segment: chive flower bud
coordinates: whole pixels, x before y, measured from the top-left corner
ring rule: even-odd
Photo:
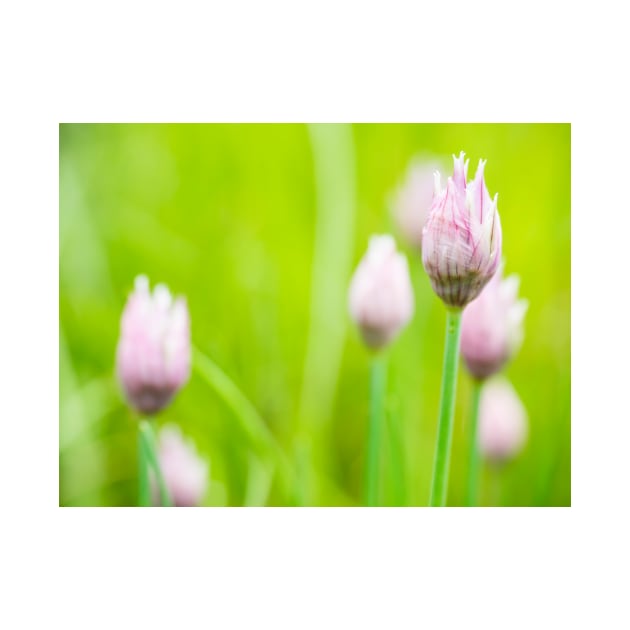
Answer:
[[[395,338],[412,317],[414,309],[413,291],[406,256],[396,251],[395,239],[390,235],[371,236],[367,252],[359,264],[352,278],[349,290],[349,311],[353,320],[357,325],[367,346],[373,349],[383,348]]]
[[[199,456],[193,442],[183,437],[177,426],[173,425],[166,425],[160,430],[158,440],[158,459],[165,483],[174,506],[179,507],[191,507],[198,506],[202,501],[208,487],[209,467],[207,462]],[[152,491],[154,504],[159,504],[159,493],[157,484],[154,477],[152,477]]]
[[[461,345],[461,352],[468,370],[474,378],[482,380],[498,372],[520,347],[523,337],[523,321],[528,305],[526,300],[518,299],[519,278],[516,274],[503,279],[500,268],[477,298],[465,307],[462,318]]]
[[[485,458],[494,463],[502,463],[516,455],[525,444],[528,430],[527,425],[527,413],[523,404],[512,386],[505,378],[494,378],[485,384],[481,392],[478,441],[480,452]]]
[[[191,353],[189,315],[185,299],[181,297],[173,299],[167,287],[158,283],[150,293],[148,279],[144,276],[138,276],[135,281],[135,288],[129,297],[121,317],[121,334],[117,349],[117,373],[129,404],[143,414],[152,415],[163,409],[189,378]]]
[[[430,212],[434,191],[434,174],[440,168],[436,161],[415,160],[408,168],[403,182],[396,191],[392,205],[392,213],[402,235],[409,244],[420,253],[422,248],[423,230]]]
[[[441,189],[439,172],[435,174],[435,192],[428,219],[423,231],[422,253],[424,266],[434,290],[448,307],[461,308],[476,298],[497,270],[501,255],[501,229],[497,206],[497,194],[492,201],[485,184],[483,174],[485,161],[480,160],[474,180],[466,182],[468,161],[464,162],[464,152],[454,159],[454,173],[448,180],[445,190]]]

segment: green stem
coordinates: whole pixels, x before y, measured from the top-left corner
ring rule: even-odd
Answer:
[[[501,476],[502,469],[500,464],[495,464],[491,466],[491,489],[490,506],[499,507],[501,506],[501,480],[502,474]]]
[[[402,441],[401,428],[401,423],[402,419],[398,407],[388,404],[386,407],[386,425],[389,431],[389,441],[390,453],[389,451],[391,480],[392,499],[395,506],[401,507],[406,505],[405,468],[405,454]]]
[[[462,309],[453,310],[449,309],[447,313],[445,346],[438,430],[430,498],[430,507],[444,506],[446,503],[453,423],[459,352],[459,344]]]
[[[482,387],[482,381],[475,379],[473,383],[471,407],[471,416],[469,429],[468,460],[468,473],[466,503],[467,506],[475,506],[478,502],[479,476],[480,470],[480,455],[477,442],[479,407],[480,396]]]
[[[147,458],[146,450],[144,444],[144,438],[140,430],[138,433],[138,439],[139,491],[139,505],[143,507],[149,506],[151,502],[151,497],[149,479],[149,464]]]
[[[149,465],[153,468],[157,481],[160,494],[161,504],[166,507],[172,507],[172,502],[161,469],[157,453],[157,441],[150,421],[146,420],[141,420],[139,426],[140,438],[143,443],[145,454]]]
[[[385,356],[376,356],[372,359],[370,378],[370,404],[366,466],[366,485],[365,490],[367,506],[376,506],[378,501],[379,458],[386,384],[386,376],[387,366]]]

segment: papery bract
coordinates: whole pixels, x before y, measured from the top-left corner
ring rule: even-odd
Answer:
[[[481,394],[479,414],[479,422],[478,443],[481,454],[487,459],[498,463],[503,462],[517,454],[522,449],[527,437],[527,413],[522,403],[511,384],[504,378],[494,378],[484,384]]]
[[[461,352],[469,372],[477,379],[484,379],[499,371],[520,346],[523,336],[523,321],[528,305],[526,300],[518,300],[519,278],[515,274],[503,279],[500,269],[482,291],[478,297],[465,307],[462,318],[461,343]]]
[[[349,310],[352,318],[359,328],[365,342],[370,348],[379,349],[391,342],[413,315],[414,305],[413,291],[406,257],[396,251],[396,243],[391,235],[371,236],[367,253],[360,262],[352,278],[349,290]]]
[[[167,287],[159,284],[150,293],[148,278],[139,275],[135,282],[135,289],[129,297],[121,318],[121,334],[117,349],[117,372],[129,403],[142,414],[154,414],[167,405],[175,393],[185,384],[189,377],[191,356],[189,315],[185,299],[179,296],[174,301]]]
[[[461,308],[476,298],[496,271],[501,257],[501,229],[497,206],[497,195],[492,201],[485,185],[483,174],[485,162],[480,161],[474,180],[466,184],[468,161],[464,162],[464,152],[454,159],[454,177],[449,177],[445,190],[441,189],[439,173],[435,178],[435,194],[428,219],[423,231],[422,253],[424,266],[435,292],[449,307]]]
[[[159,432],[158,458],[162,474],[174,506],[179,507],[191,507],[200,505],[208,486],[209,472],[209,464],[199,456],[193,442],[184,438],[178,428],[173,425],[166,425]],[[159,505],[159,493],[157,483],[152,475],[152,490],[154,503]]]

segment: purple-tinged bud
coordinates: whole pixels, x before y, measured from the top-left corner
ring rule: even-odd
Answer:
[[[176,392],[185,384],[189,377],[191,352],[189,315],[185,299],[181,297],[173,299],[167,287],[159,284],[150,292],[148,279],[143,275],[135,279],[135,289],[128,299],[121,320],[121,334],[117,349],[117,372],[129,403],[142,414],[155,414],[167,405]]]
[[[502,378],[495,378],[484,384],[481,394],[479,414],[479,426],[478,441],[481,454],[487,459],[496,463],[501,463],[517,454],[523,447],[527,438],[527,413],[521,401],[510,383]]]
[[[360,262],[352,278],[349,290],[349,309],[352,319],[358,326],[366,345],[373,349],[379,349],[391,342],[412,317],[414,309],[414,299],[407,261],[404,255],[397,252],[394,238],[389,235],[371,236],[367,253]]]
[[[520,347],[523,337],[523,320],[528,307],[527,301],[518,299],[519,276],[515,275],[502,279],[501,269],[499,269],[477,298],[465,307],[462,318],[461,339],[461,352],[469,372],[477,379],[482,380],[498,372]]]
[[[166,425],[161,430],[159,434],[158,458],[163,477],[174,506],[179,507],[191,507],[198,506],[202,501],[208,486],[209,468],[208,463],[199,456],[193,442],[188,439],[184,439],[177,426],[171,425]],[[160,504],[158,487],[154,476],[151,477],[153,500],[154,504]]]
[[[416,160],[408,167],[404,181],[397,190],[392,205],[394,218],[402,234],[409,244],[420,252],[422,248],[423,230],[429,215],[434,193],[434,173],[439,172],[440,166],[434,161],[422,160]]]
[[[464,162],[464,152],[454,159],[454,176],[448,179],[446,189],[441,189],[439,174],[435,178],[435,194],[428,219],[423,232],[422,250],[424,267],[430,279],[434,290],[447,306],[461,308],[476,298],[494,274],[499,264],[501,253],[501,229],[497,206],[497,194],[492,201],[483,179],[484,161],[480,161],[474,180],[466,184],[468,161]]]

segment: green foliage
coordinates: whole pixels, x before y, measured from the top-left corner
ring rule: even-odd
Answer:
[[[344,292],[353,267],[365,251],[369,234],[394,230],[387,203],[413,155],[443,156],[447,170],[451,154],[464,150],[474,167],[479,158],[487,158],[486,181],[491,195],[498,191],[506,272],[521,274],[521,295],[529,300],[524,346],[506,371],[529,412],[530,434],[526,450],[501,471],[483,470],[480,504],[525,505],[570,505],[570,125],[506,124],[357,125],[324,128],[299,125],[64,125],[60,127],[60,497],[61,505],[136,505],[138,488],[137,420],[125,406],[113,372],[121,311],[136,274],[144,273],[188,298],[194,344],[211,362],[204,365],[224,388],[223,398],[198,368],[187,385],[156,422],[177,422],[211,464],[212,478],[205,505],[358,505],[363,500],[368,404],[369,357],[348,318]],[[408,249],[416,296],[416,315],[389,352],[387,415],[382,443],[380,501],[384,505],[427,505],[436,435],[446,309],[431,290],[418,254]],[[462,368],[458,385],[448,505],[463,505],[466,485],[466,426],[472,383]],[[243,426],[237,409],[248,409],[250,424]]]

